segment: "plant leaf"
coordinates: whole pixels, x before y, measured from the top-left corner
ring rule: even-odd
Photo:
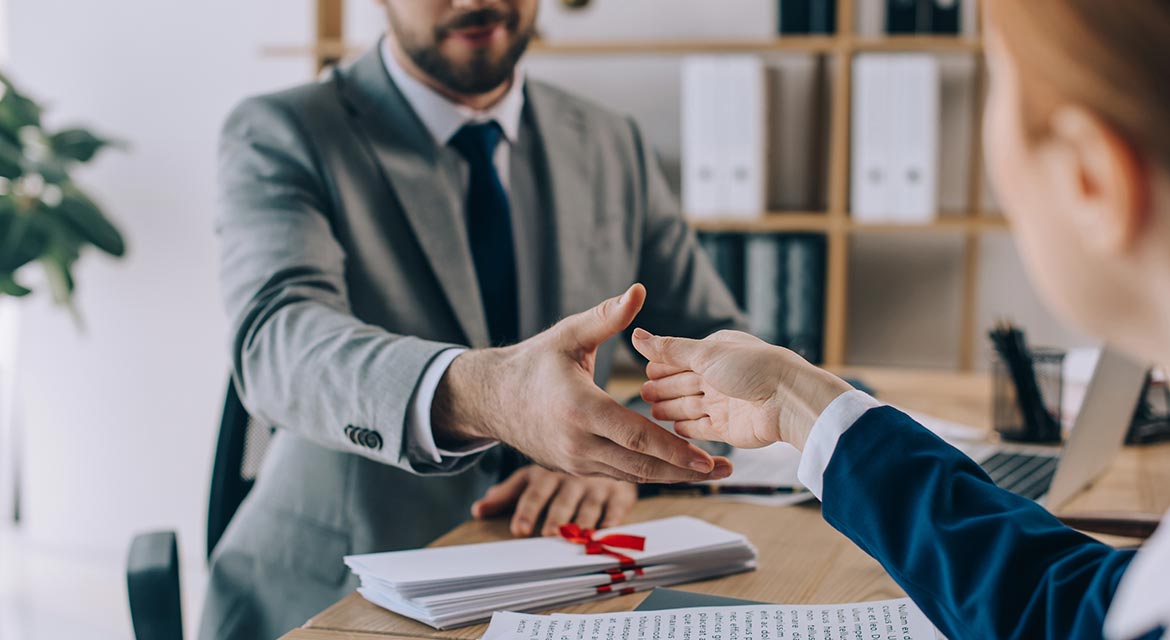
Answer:
[[[22,297],[32,292],[15,281],[12,273],[0,274],[0,295],[7,295],[15,297]]]
[[[23,173],[22,163],[23,155],[21,148],[3,136],[0,136],[0,176],[12,180],[22,175]]]
[[[121,257],[125,252],[125,245],[123,237],[114,225],[107,220],[95,203],[75,188],[67,188],[64,193],[61,203],[53,209],[68,223],[77,234],[98,248],[115,257]]]
[[[97,152],[106,147],[119,144],[113,141],[101,138],[87,130],[79,128],[72,128],[57,132],[49,137],[49,143],[55,154],[62,158],[79,162],[88,162],[93,159]]]
[[[0,126],[14,141],[19,139],[19,130],[27,126],[40,127],[42,110],[35,102],[21,94],[8,82],[6,91],[0,101]]]
[[[74,287],[74,282],[70,272],[71,262],[64,256],[56,255],[51,252],[42,257],[40,261],[46,274],[52,296],[56,303],[64,305],[69,304]]]
[[[49,242],[48,234],[42,226],[33,222],[32,216],[25,214],[14,214],[6,226],[3,221],[9,220],[9,216],[0,217],[0,229],[4,230],[0,237],[0,272],[13,272],[25,264],[38,258],[47,250]]]

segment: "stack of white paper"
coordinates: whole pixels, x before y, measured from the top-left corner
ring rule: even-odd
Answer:
[[[755,569],[756,550],[744,536],[691,517],[676,517],[595,532],[591,537],[599,542],[616,533],[644,538],[644,551],[608,545],[603,548],[607,553],[587,553],[586,545],[560,538],[536,538],[345,557],[345,562],[360,579],[359,593],[374,604],[441,629],[483,621],[499,610],[531,611]]]

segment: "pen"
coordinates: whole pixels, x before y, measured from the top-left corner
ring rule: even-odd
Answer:
[[[663,495],[700,496],[727,495],[777,495],[806,493],[807,489],[803,487],[755,485],[684,484],[655,484],[653,485],[643,485],[638,493],[643,497]]]

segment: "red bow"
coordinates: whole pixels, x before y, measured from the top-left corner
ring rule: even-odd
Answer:
[[[594,540],[594,529],[582,529],[578,524],[565,524],[560,527],[560,533],[563,538],[572,543],[585,545],[586,554],[593,555],[605,554],[618,559],[622,567],[629,568],[636,566],[636,562],[633,558],[607,547],[612,547],[640,551],[644,551],[645,537],[623,534],[610,534]]]

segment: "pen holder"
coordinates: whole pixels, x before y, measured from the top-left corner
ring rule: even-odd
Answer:
[[[1062,438],[1061,429],[1063,386],[1063,363],[1067,352],[1058,348],[1032,348],[1031,357],[1042,401],[1047,411],[1054,418],[1055,430],[1037,433],[1022,416],[1014,382],[1006,364],[998,355],[993,358],[993,389],[994,427],[1003,439],[1009,441],[1035,443],[1059,443]]]

